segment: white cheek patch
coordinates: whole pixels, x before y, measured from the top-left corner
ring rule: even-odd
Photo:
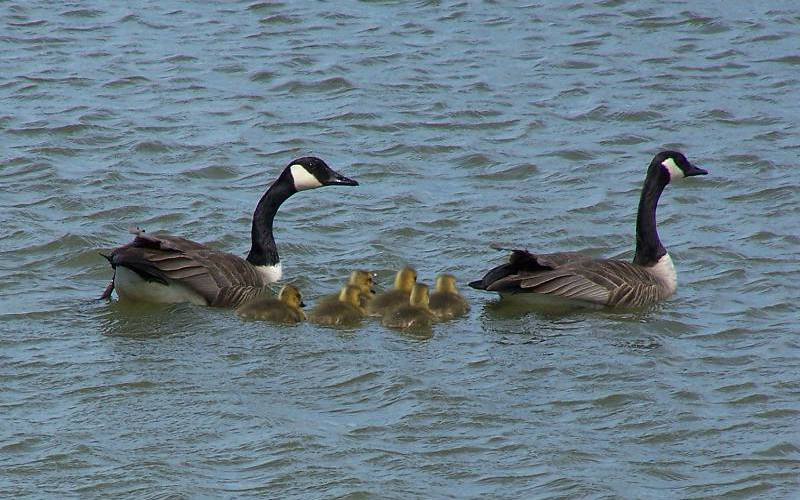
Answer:
[[[676,180],[684,178],[685,176],[682,170],[678,167],[673,158],[669,158],[661,163],[667,170],[669,174],[671,180]]]
[[[290,167],[290,171],[292,176],[295,188],[297,191],[301,191],[321,187],[322,183],[313,175],[306,170],[303,166],[296,164]]]

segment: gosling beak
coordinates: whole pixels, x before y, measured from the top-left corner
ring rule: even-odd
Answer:
[[[329,180],[324,185],[334,185],[353,186],[357,186],[360,184],[355,180],[354,180],[342,175],[337,172],[333,172],[333,174]]]
[[[687,177],[692,176],[703,175],[707,175],[708,171],[690,164],[688,169],[684,169],[684,175]]]
[[[299,305],[302,308],[306,307],[306,305],[302,300]]]

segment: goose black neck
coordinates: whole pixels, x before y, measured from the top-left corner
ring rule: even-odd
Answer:
[[[273,235],[273,223],[275,215],[283,202],[297,192],[294,187],[288,172],[284,171],[281,175],[270,187],[262,197],[257,205],[253,216],[251,236],[251,248],[247,257],[247,261],[256,266],[271,266],[279,263],[279,257]]]
[[[657,263],[659,259],[667,253],[659,238],[656,223],[656,209],[661,194],[668,183],[667,175],[657,166],[651,166],[644,184],[641,194],[637,217],[636,232],[636,249],[633,263],[638,265],[651,266]]]

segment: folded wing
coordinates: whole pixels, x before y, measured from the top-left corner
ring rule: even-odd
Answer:
[[[627,306],[632,307],[650,304],[661,299],[661,290],[657,278],[640,266],[617,260],[596,260],[577,253],[565,253],[536,255],[526,251],[514,250],[508,263],[490,270],[482,280],[469,284],[473,287],[501,293],[536,293],[569,300],[580,301],[609,306]]]
[[[234,255],[213,250],[198,243],[182,238],[164,235],[156,236],[139,233],[132,242],[115,250],[107,257],[113,266],[123,266],[133,271],[146,280],[168,286],[175,283],[188,288],[203,298],[209,306],[232,306],[259,295],[266,284],[256,269],[245,260]]]

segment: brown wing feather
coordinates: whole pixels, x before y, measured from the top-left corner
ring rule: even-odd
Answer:
[[[258,290],[266,284],[258,271],[245,260],[231,254],[210,249],[201,244],[180,237],[146,235],[142,233],[136,236],[134,241],[113,251],[110,260],[113,266],[121,265],[131,269],[145,279],[168,285],[171,280],[191,289],[205,299],[209,305],[220,306],[231,306],[258,295]]]
[[[477,289],[499,291],[508,284],[521,274],[553,270],[563,265],[591,260],[589,256],[576,252],[567,252],[548,254],[536,254],[523,250],[511,250],[509,262],[496,267],[488,271],[482,279],[468,283],[469,286]]]
[[[664,298],[658,280],[643,268],[630,263],[614,260],[591,260],[575,256],[554,258],[549,255],[537,257],[537,264],[548,262],[553,267],[530,271],[524,270],[505,277],[492,283],[486,290],[511,293],[538,293],[562,298],[612,306],[641,306],[653,303]]]
[[[237,307],[257,299],[272,296],[272,290],[267,286],[260,287],[250,286],[228,286],[220,289],[215,301],[210,304],[211,306],[226,307]]]

